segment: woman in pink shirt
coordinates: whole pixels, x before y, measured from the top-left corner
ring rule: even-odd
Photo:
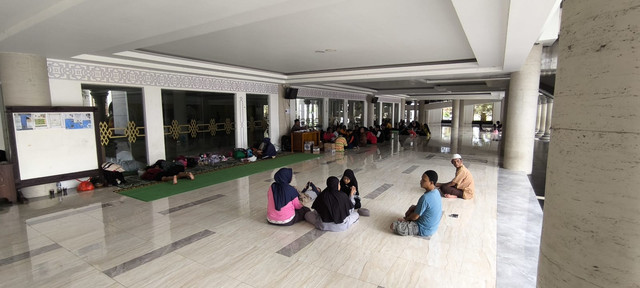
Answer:
[[[268,194],[267,221],[272,224],[285,226],[289,226],[305,219],[304,214],[311,210],[307,207],[303,206],[298,199],[299,193],[295,188],[290,185],[293,173],[291,168],[281,168],[274,176],[275,181],[270,187]]]

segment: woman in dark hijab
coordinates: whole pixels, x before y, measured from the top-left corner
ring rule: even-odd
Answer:
[[[304,218],[305,213],[311,210],[307,207],[303,206],[298,199],[299,193],[294,187],[290,185],[293,173],[291,168],[281,168],[274,176],[275,181],[270,187],[268,194],[267,221],[272,224],[288,226],[305,219]]]
[[[322,191],[315,200],[312,207],[316,211],[308,213],[305,217],[307,221],[314,224],[317,229],[337,232],[346,230],[359,219],[359,215],[353,208],[354,202],[353,197],[355,193],[355,186],[352,193],[348,196],[340,190],[339,178],[331,176],[327,180],[327,188]]]
[[[361,207],[359,192],[358,183],[354,173],[351,169],[346,169],[343,174],[343,176],[340,182],[341,191],[347,194],[348,195],[350,195],[353,186],[354,187],[356,191],[354,197],[355,202],[354,207],[356,209],[362,208]]]

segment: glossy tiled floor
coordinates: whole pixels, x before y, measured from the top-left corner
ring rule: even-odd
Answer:
[[[391,233],[388,225],[420,197],[419,179],[425,170],[432,169],[438,172],[442,181],[450,180],[455,172],[449,161],[452,146],[448,127],[432,127],[432,140],[400,138],[385,144],[334,155],[327,153],[322,158],[292,165],[299,188],[307,181],[323,184],[328,176],[339,176],[346,168],[354,169],[360,185],[363,206],[371,210],[371,216],[361,218],[349,231],[336,233],[316,231],[309,223],[300,223],[290,227],[277,227],[265,223],[267,193],[273,170],[148,203],[125,197],[104,189],[88,194],[66,196],[63,201],[47,199],[32,201],[28,204],[0,208],[0,287],[483,287],[508,286],[512,281],[527,278],[529,282],[513,282],[525,287],[535,280],[535,259],[526,259],[534,271],[523,269],[523,263],[515,263],[519,250],[535,254],[537,247],[524,248],[520,243],[535,241],[536,226],[524,234],[513,226],[519,219],[500,219],[499,204],[497,200],[502,181],[510,187],[524,185],[519,191],[527,203],[529,196],[535,198],[525,174],[507,173],[498,168],[498,141],[490,141],[490,136],[468,127],[453,147],[463,155],[466,164],[476,179],[476,197],[472,200],[443,199],[444,217],[436,234],[429,239],[397,236]],[[498,240],[511,242],[506,249],[498,248]],[[522,211],[515,209],[512,213],[522,216]],[[500,229],[499,220],[507,223]],[[449,214],[460,214],[453,219]]]

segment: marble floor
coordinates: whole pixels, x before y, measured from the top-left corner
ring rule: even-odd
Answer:
[[[0,207],[0,287],[497,287],[534,287],[539,236],[542,214],[526,174],[499,169],[499,141],[492,141],[490,135],[469,127],[463,128],[460,136],[451,136],[449,127],[431,127],[433,139],[395,137],[392,142],[337,154],[326,153],[321,158],[291,165],[295,173],[294,182],[299,188],[308,181],[323,184],[328,176],[340,176],[345,168],[353,169],[358,179],[363,206],[371,211],[371,217],[362,217],[349,231],[322,233],[305,222],[289,227],[277,227],[266,223],[266,194],[275,170],[261,173],[147,203],[114,193],[108,188],[66,196],[62,199],[34,199],[27,204]],[[476,197],[471,200],[443,199],[443,218],[437,233],[430,238],[395,236],[388,226],[424,193],[419,186],[421,174],[429,168],[438,172],[441,182],[453,178],[455,169],[449,162],[451,150],[461,153],[476,182]]]

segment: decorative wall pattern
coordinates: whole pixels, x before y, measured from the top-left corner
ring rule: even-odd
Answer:
[[[176,120],[172,120],[171,125],[164,126],[165,130],[165,135],[171,135],[172,139],[177,140],[181,134],[186,134],[191,136],[191,138],[196,138],[199,133],[208,133],[214,137],[218,132],[224,132],[229,136],[235,129],[235,123],[228,118],[225,119],[225,122],[217,122],[212,117],[207,124],[199,124],[193,119],[187,124],[181,124]]]
[[[278,85],[276,84],[228,79],[177,73],[163,72],[130,68],[71,62],[52,60],[48,60],[48,74],[51,79],[69,80],[95,82],[111,84],[137,85],[140,86],[154,86],[170,88],[192,89],[218,91],[257,93],[268,94],[278,94]]]
[[[366,101],[367,94],[361,93],[357,93],[338,91],[326,90],[310,88],[299,88],[298,97],[313,97],[320,98],[337,99],[358,100],[362,101]]]
[[[140,131],[144,131],[145,127],[138,126],[132,121],[128,122],[127,127],[109,127],[108,122],[104,121],[99,123],[100,140],[101,146],[107,146],[112,139],[125,138],[131,143],[135,143],[139,137],[143,137],[146,135]],[[122,133],[116,133],[116,131],[122,131]]]

